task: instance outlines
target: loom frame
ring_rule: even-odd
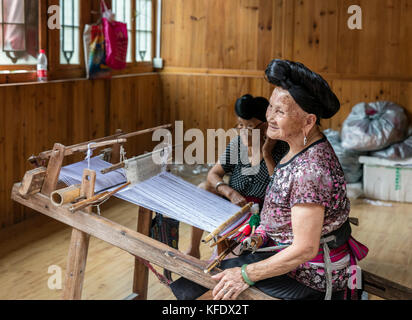
[[[67,266],[62,298],[66,300],[80,300],[81,298],[88,252],[89,238],[93,236],[125,251],[136,257],[141,258],[184,277],[208,288],[213,289],[216,283],[211,277],[218,269],[211,274],[205,274],[204,269],[208,263],[184,254],[177,250],[149,237],[152,215],[151,211],[142,207],[138,207],[138,216],[137,231],[133,230],[94,213],[91,207],[71,213],[68,205],[57,207],[52,204],[50,194],[58,189],[58,180],[65,156],[71,155],[79,149],[83,150],[91,142],[104,142],[114,138],[119,139],[126,139],[133,136],[154,131],[154,128],[123,135],[121,130],[117,130],[115,135],[81,143],[69,147],[56,143],[52,150],[42,152],[39,156],[29,158],[30,162],[36,165],[41,161],[48,160],[46,174],[41,176],[42,180],[41,188],[38,188],[39,179],[36,180],[36,190],[22,195],[20,191],[25,181],[14,184],[11,195],[12,200],[58,221],[72,227],[72,232],[67,262]],[[125,299],[132,300],[147,300],[149,270],[139,259],[135,258],[133,292]],[[85,169],[81,186],[81,194],[88,199],[94,195],[95,171]],[[260,300],[273,299],[255,288],[250,288],[241,295],[241,299],[250,300],[258,299]],[[120,143],[113,142],[112,147],[111,163],[118,163],[120,159]],[[25,174],[30,176],[30,171]],[[169,127],[169,125],[160,127]]]

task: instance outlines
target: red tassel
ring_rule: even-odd
[[[242,232],[245,236],[249,236],[251,233],[252,229],[250,225],[246,225],[246,226]]]

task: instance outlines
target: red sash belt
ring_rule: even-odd
[[[356,265],[356,260],[359,261],[363,259],[368,253],[368,248],[364,245],[356,240],[351,236],[350,237],[347,242],[341,246],[335,249],[330,249],[330,254],[331,262],[336,262],[342,259],[349,253],[351,257],[351,265]],[[324,258],[323,249],[321,246],[317,256],[309,262],[318,263],[324,263]]]

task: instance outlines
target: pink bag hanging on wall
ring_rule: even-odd
[[[128,37],[127,24],[120,22],[115,21],[112,12],[108,9],[104,0],[102,0],[101,4],[103,15],[102,21],[105,40],[106,54],[106,65],[113,69],[118,69],[116,70],[124,69],[126,66],[127,55],[128,49]]]

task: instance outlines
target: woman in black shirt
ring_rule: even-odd
[[[266,112],[269,104],[268,100],[262,97],[253,97],[250,95],[245,95],[237,100],[235,106],[235,112],[237,116],[237,124],[236,128],[239,134],[230,142],[225,151],[220,157],[218,163],[212,168],[208,174],[207,181],[199,185],[199,187],[224,197],[236,205],[243,206],[250,202],[258,203],[262,207],[267,187],[276,165],[280,160],[288,151],[288,146],[285,142],[273,140],[266,137],[267,126],[266,117]],[[192,232],[191,245],[187,253],[198,258],[200,257],[199,245],[204,230],[193,227]],[[255,129],[260,130],[260,145],[258,150],[254,151],[252,147],[252,134]],[[231,176],[227,185],[222,179],[226,174]]]

